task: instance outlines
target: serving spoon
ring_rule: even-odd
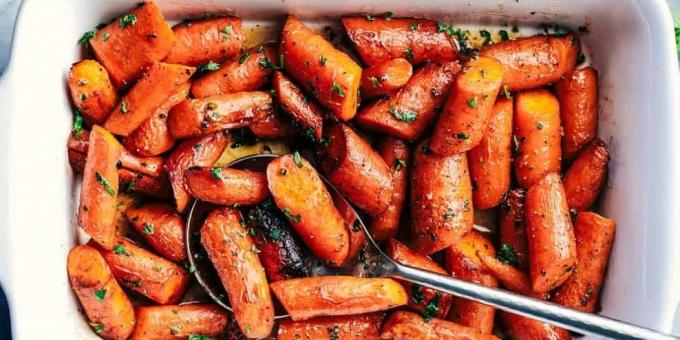
[[[502,310],[534,319],[579,333],[619,339],[680,339],[673,335],[661,333],[650,329],[603,316],[564,307],[557,304],[482,285],[419,269],[397,263],[385,254],[369,233],[359,214],[352,208],[367,240],[364,250],[365,258],[369,261],[363,261],[360,266],[356,265],[331,269],[316,263],[312,269],[313,275],[351,274],[359,276],[357,267],[363,270],[362,276],[377,277],[390,277],[438,290],[443,292],[489,305]],[[207,214],[218,206],[194,200],[190,208],[187,219],[186,242],[189,263],[200,286],[216,303],[227,310],[232,311],[225,293],[217,274],[200,243],[200,229]],[[228,167],[258,171],[264,171],[269,162],[279,156],[270,154],[259,154],[241,158],[230,163]],[[319,174],[331,194],[343,200],[351,207],[351,205],[325,177]],[[284,309],[277,305],[275,320],[289,317]]]

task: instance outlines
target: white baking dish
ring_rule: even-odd
[[[363,0],[324,1],[312,0],[258,0],[240,1],[218,0],[158,0],[167,17],[176,19],[191,13],[231,11],[242,17],[258,19],[282,19],[287,12],[309,19],[326,19],[349,13],[393,11],[397,15],[416,15],[468,24],[538,24],[546,21],[576,28],[587,24],[591,31],[582,38],[593,55],[592,63],[600,72],[600,135],[611,147],[610,176],[600,212],[618,221],[618,230],[603,296],[602,314],[668,332],[680,329],[678,306],[680,290],[680,122],[677,99],[680,89],[677,79],[678,68],[673,41],[671,17],[663,0],[621,0],[598,1],[588,0],[483,0],[471,1],[435,0]],[[65,267],[67,251],[75,244],[76,233],[73,202],[77,195],[72,173],[67,162],[65,143],[72,117],[64,79],[69,65],[80,57],[80,48],[75,42],[84,31],[134,6],[136,0],[119,1],[105,0],[26,0],[20,12],[9,68],[0,82],[0,279],[10,298],[14,339],[67,339],[94,338],[68,286]]]

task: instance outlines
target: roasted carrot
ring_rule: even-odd
[[[293,321],[304,320],[320,316],[349,315],[381,311],[407,304],[406,291],[398,282],[388,278],[362,278],[350,276],[316,276],[318,277],[299,278],[274,282],[270,286],[274,294],[289,314]]]
[[[445,339],[486,340],[499,339],[495,336],[490,334],[485,334],[473,328],[461,325],[456,323],[435,318],[429,318],[425,319],[419,315],[406,311],[396,311],[386,320],[382,330],[381,339],[411,339],[432,340]]]
[[[501,311],[499,311],[501,318],[506,331],[511,338],[515,340],[543,340],[547,339],[554,340],[567,340],[571,339],[571,334],[567,330],[553,326],[549,324],[545,323],[521,316]]]
[[[391,136],[411,141],[419,139],[436,121],[438,108],[444,103],[455,78],[460,69],[460,65],[455,61],[439,63],[431,63],[416,71],[403,88],[391,93],[387,97],[370,104],[357,115],[356,120],[361,127],[371,131],[387,134]]]
[[[380,335],[380,329],[384,316],[380,313],[373,313],[370,314],[324,317],[320,317],[302,321],[294,321],[287,319],[280,323],[277,338],[279,340],[292,340],[307,339],[330,340],[336,339],[351,340],[378,339]]]
[[[415,249],[421,254],[430,254],[446,248],[451,245],[471,229],[473,222],[472,190],[465,153],[449,156],[441,156],[433,154],[428,145],[429,140],[425,140],[416,148],[411,180],[410,205]]]
[[[516,293],[530,296],[541,299],[545,299],[548,294],[537,294],[532,291],[530,279],[526,273],[518,269],[507,263],[501,261],[495,257],[485,252],[477,252],[477,256],[484,269],[490,273],[500,281],[505,288]]]
[[[561,121],[564,131],[564,135],[562,141],[562,146],[565,160],[571,160],[576,156],[579,150],[591,142],[597,136],[598,112],[598,75],[596,70],[591,67],[587,67],[573,71],[563,77],[565,78],[555,83],[555,91],[560,103],[560,109]]]
[[[90,125],[99,124],[103,124],[107,116],[118,100],[116,92],[110,80],[107,72],[101,64],[94,60],[83,60],[72,65],[68,78],[68,83],[72,100],[75,106],[82,114],[85,121]]]
[[[314,102],[310,100],[303,94],[302,90],[281,72],[277,71],[273,74],[272,85],[276,98],[282,109],[286,112],[305,130],[305,134],[312,137],[316,140],[320,139],[322,135],[323,117],[323,113],[320,107]]]
[[[557,82],[560,78],[573,70],[581,47],[575,34],[568,34],[563,36],[551,35],[540,35],[505,41],[485,46],[478,54],[483,57],[490,57],[497,60],[503,65],[504,71],[503,83],[509,91],[516,91],[534,88]]]
[[[200,200],[222,205],[254,205],[262,201],[269,196],[266,176],[264,173],[247,170],[242,170],[227,168],[214,167],[210,168],[206,167],[193,167],[184,172],[187,189],[192,196]]]
[[[525,200],[525,215],[527,229],[530,271],[530,275],[533,291],[537,293],[545,293],[559,286],[572,275],[577,261],[575,238],[564,189],[558,175],[553,173],[548,175],[528,189]]]
[[[412,66],[406,58],[395,58],[376,65],[370,66],[364,69],[362,73],[361,92],[362,98],[369,98],[385,94],[400,88],[406,84],[411,77],[413,72]]]
[[[107,264],[95,248],[87,245],[81,245],[75,247],[69,252],[67,262],[68,275],[71,286],[79,300],[95,332],[103,338],[120,340],[127,339],[132,332],[135,324],[135,314],[132,304],[125,293],[114,278]]]
[[[120,187],[125,188],[125,192],[138,192],[162,199],[172,198],[172,189],[167,176],[155,177],[150,176],[123,168],[118,170],[118,172]]]
[[[189,202],[190,198],[186,184],[184,175],[184,171],[195,166],[210,167],[218,160],[228,143],[228,138],[221,132],[216,132],[205,136],[192,138],[182,143],[174,149],[172,153],[167,157],[165,166],[168,174],[175,198],[176,207],[179,212],[183,212]]]
[[[221,335],[226,328],[228,321],[228,317],[227,312],[214,305],[206,304],[184,304],[180,305],[154,306],[139,307],[136,309],[137,319],[136,326],[130,340],[148,340],[185,339],[194,335],[200,335],[206,337],[211,337]]]
[[[514,167],[515,175],[518,182],[523,188],[528,188],[550,173],[559,173],[561,169],[561,148],[560,144],[561,130],[559,115],[559,102],[548,90],[538,89],[517,94],[515,101],[514,132],[513,140],[515,150]]]
[[[310,163],[296,154],[295,156],[289,155],[282,156],[272,161],[267,168],[267,178],[268,186],[276,204],[284,213],[294,228],[317,259],[333,266],[339,266],[343,264],[347,256],[349,247],[349,236],[344,224],[344,220],[334,205],[331,197],[320,177]]]
[[[574,273],[555,293],[553,301],[568,307],[577,309],[587,312],[594,312],[596,307],[602,285],[604,280],[604,276],[614,238],[616,226],[615,221],[591,212],[582,212],[577,215],[574,224],[574,231],[576,238],[576,246],[578,262]]]
[[[75,174],[82,174],[84,170],[86,161],[87,155],[86,153],[82,153],[72,149],[68,148],[67,152],[70,166]]]
[[[376,215],[386,210],[390,202],[393,189],[392,184],[392,175],[389,167],[381,156],[363,139],[348,126],[342,123],[338,123],[327,127],[324,131],[324,136],[328,142],[327,146],[320,146],[320,166],[330,182],[351,202],[358,208],[372,215]]]
[[[388,239],[396,236],[399,228],[402,210],[406,199],[410,158],[410,153],[409,146],[404,142],[398,139],[390,137],[386,137],[380,141],[377,151],[385,161],[387,165],[391,167],[392,185],[392,194],[387,209],[371,218],[369,229],[374,239],[379,241]]]
[[[244,40],[244,36],[242,28],[242,19],[235,17],[218,17],[187,21],[175,25],[172,29],[177,41],[173,46],[166,58],[165,61],[169,63],[173,63],[196,66],[212,61],[219,63],[237,55],[240,51]]]
[[[175,209],[168,204],[164,203],[147,203],[139,207],[135,206],[129,207],[126,212],[126,216],[131,225],[138,231],[155,251],[162,256],[173,261],[180,261],[186,259],[185,236],[184,238],[185,223],[182,217],[177,213]]]
[[[78,214],[79,225],[98,243],[105,248],[110,249],[114,246],[115,238],[115,227],[116,201],[119,184],[117,167],[116,167],[122,148],[114,136],[96,124],[89,135],[89,148],[84,169]]]
[[[447,61],[455,59],[457,51],[455,40],[443,30],[439,29],[437,22],[429,20],[402,18],[369,18],[363,17],[344,17],[342,21],[346,31],[362,59],[367,65],[376,65],[392,59],[402,57],[407,59],[414,65],[428,60],[435,61]]]
[[[159,63],[153,64],[143,73],[141,77],[130,90],[121,100],[119,104],[111,111],[103,126],[115,135],[127,136],[153,115],[154,112],[169,99],[171,95],[177,91],[189,78],[194,72],[195,68],[174,64]]]
[[[272,98],[268,93],[259,91],[239,92],[212,96],[199,99],[188,99],[175,106],[170,112],[168,119],[168,126],[170,131],[175,138],[182,138],[200,135],[222,130],[240,128],[248,125],[271,114],[272,106]]]
[[[274,309],[264,269],[258,258],[258,250],[248,232],[241,223],[242,219],[238,211],[231,208],[220,208],[212,211],[206,219],[201,229],[201,242],[214,266],[226,291],[240,329],[248,338],[264,338],[270,334],[274,323]]]
[[[334,113],[336,118],[342,121],[348,121],[355,116],[358,103],[362,68],[346,54],[336,48],[322,36],[313,32],[294,16],[288,16],[283,28],[281,39],[280,51],[285,61],[284,65],[285,69],[292,78],[305,85],[307,90],[314,95],[321,104]]]
[[[578,155],[564,175],[563,182],[569,208],[579,211],[586,210],[594,203],[598,196],[606,181],[607,173],[607,166],[610,158],[607,145],[597,137],[595,140],[581,150]]]
[[[501,248],[511,251],[516,257],[516,261],[512,260],[513,264],[524,270],[528,269],[528,254],[526,230],[526,226],[524,222],[524,203],[525,191],[522,189],[516,189],[509,192],[499,211],[499,233]]]
[[[117,88],[126,87],[134,81],[142,72],[144,68],[155,62],[163,60],[167,55],[176,41],[175,36],[160,10],[154,2],[144,2],[131,12],[124,15],[115,20],[99,31],[94,38],[89,40],[93,52],[97,59],[107,70],[113,83]]]
[[[300,134],[300,130],[292,124],[289,119],[273,109],[267,116],[252,123],[249,127],[250,131],[258,138],[271,139],[291,137],[296,136]]]
[[[511,99],[498,98],[492,110],[487,128],[479,144],[468,152],[469,164],[473,190],[473,202],[476,209],[489,209],[499,205],[510,188],[512,164],[512,135],[513,103]]]
[[[345,259],[345,264],[350,263],[360,252],[364,247],[366,243],[366,235],[357,217],[357,213],[348,202],[335,192],[330,192],[335,206],[343,218],[345,227],[349,237],[349,246],[347,255]]]

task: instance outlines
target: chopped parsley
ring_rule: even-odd
[[[413,284],[411,290],[411,297],[413,301],[415,304],[419,304],[423,302],[424,301],[424,297],[423,293],[422,288],[419,284]]]
[[[301,220],[301,216],[298,214],[292,214],[292,213],[288,208],[284,208],[282,211],[287,218],[291,221],[297,223],[299,223]]]
[[[79,110],[75,110],[74,117],[73,128],[72,130],[76,139],[79,140],[82,138],[83,128],[84,121],[81,113]]]
[[[404,160],[400,159],[395,159],[394,166],[395,171],[400,171],[401,169],[406,167],[406,163]]]
[[[233,33],[233,27],[230,25],[228,25],[224,27],[223,28],[221,31],[224,35],[223,36],[223,41],[225,41],[229,39]]]
[[[127,249],[123,246],[119,244],[115,244],[117,245],[114,245],[113,250],[116,254],[121,255],[130,256],[130,254]]]
[[[270,230],[268,234],[267,235],[272,239],[281,241],[282,239],[280,232],[276,230]]]
[[[457,139],[462,140],[468,140],[469,138],[469,136],[463,132],[460,132],[456,134],[453,136]]]
[[[336,92],[339,97],[344,98],[345,95],[343,89],[336,83],[334,81],[331,87],[331,92]]]
[[[101,40],[105,42],[106,41],[107,41],[110,36],[111,35],[107,32],[106,32],[102,34],[101,39]]]
[[[212,60],[207,63],[199,66],[197,68],[197,72],[199,73],[203,73],[211,71],[215,71],[219,69],[220,68],[220,64],[212,61]]]
[[[193,335],[189,335],[188,340],[209,340],[209,337],[204,335],[200,335],[192,334]]]
[[[96,36],[97,30],[98,29],[94,28],[92,29],[87,31],[79,38],[78,43],[80,44],[84,44],[88,43],[90,39],[94,38]]]
[[[368,15],[365,15],[366,20],[369,21],[374,21],[375,19],[372,15],[366,14]]]
[[[486,30],[480,30],[480,35],[484,38],[483,45],[487,45],[491,43],[492,43],[492,37],[490,32]]]
[[[417,113],[414,111],[402,111],[395,109],[390,109],[388,112],[396,119],[400,121],[405,121],[403,122],[409,123],[414,122],[417,117]]]
[[[221,180],[222,178],[222,169],[218,167],[212,167],[210,171],[211,174],[214,179]]]
[[[412,31],[417,31],[419,27],[419,24],[415,22],[409,24],[409,29]]]
[[[121,102],[120,111],[122,113],[128,113],[129,111],[129,109],[126,102],[124,101]]]
[[[371,83],[373,88],[377,88],[381,86],[381,84],[380,79],[374,76],[368,78]]]
[[[135,14],[127,14],[120,18],[119,22],[119,26],[122,28],[123,28],[130,25],[135,25],[137,22],[137,18]]]
[[[328,58],[322,55],[319,59],[319,61],[321,65],[325,65],[328,59],[326,59]]]
[[[538,128],[536,129],[542,130],[544,128],[544,124],[541,122],[537,122],[536,127]]]
[[[285,61],[285,56],[282,54],[279,55],[280,61],[280,66],[276,66],[272,64],[267,54],[268,53],[264,53],[264,59],[260,61],[259,62],[260,66],[264,68],[269,68],[273,70],[279,70],[283,69]]]
[[[95,299],[99,301],[103,301],[105,299],[107,292],[107,290],[105,289],[94,290],[94,295]]]
[[[103,324],[99,323],[90,323],[88,324],[92,327],[96,334],[100,334],[104,329],[105,328]]]
[[[510,93],[507,85],[503,85],[502,92],[503,90],[503,94],[507,100],[512,98],[512,94]]]
[[[423,311],[423,318],[425,322],[428,322],[439,313],[439,304],[441,297],[441,293],[436,293],[432,299],[428,303]]]
[[[337,325],[326,327],[329,335],[329,340],[338,340],[340,339],[339,332],[339,328],[340,327]]]
[[[515,265],[519,263],[519,259],[517,254],[511,245],[506,243],[502,243],[498,251],[496,256],[498,260],[506,264]]]
[[[257,254],[261,252],[257,247],[257,246],[253,244],[250,249],[251,252],[255,254]]]
[[[448,32],[450,28],[451,27],[447,24],[442,22],[437,22],[437,30],[439,33],[444,32]]]
[[[409,60],[412,60],[414,56],[412,49],[407,47],[404,52],[404,57]]]
[[[447,209],[446,213],[444,215],[444,220],[447,221],[451,219],[453,217],[454,213],[452,209]]]
[[[505,30],[501,30],[500,29],[499,34],[501,41],[505,41],[510,39],[508,32]]]
[[[476,108],[477,106],[477,97],[472,97],[467,100],[467,105],[471,108]]]
[[[383,16],[385,20],[390,21],[393,17],[393,12],[389,11],[387,12],[383,15]]]
[[[239,64],[241,64],[245,63],[245,61],[249,58],[250,54],[248,53],[243,53],[240,58],[239,60]]]
[[[111,186],[107,180],[98,172],[96,172],[95,175],[97,182],[101,184],[109,195],[113,196],[117,193],[116,192]]]
[[[142,228],[143,232],[150,235],[154,233],[154,228],[153,224],[149,223],[144,223],[143,227]]]
[[[172,334],[174,335],[179,332],[180,332],[182,328],[181,325],[180,325],[176,323],[171,323],[169,326],[170,329]]]
[[[293,156],[294,162],[299,168],[302,168],[303,166],[302,159],[300,153],[297,151],[295,151]]]

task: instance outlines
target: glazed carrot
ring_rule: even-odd
[[[410,153],[409,146],[401,140],[390,137],[386,137],[380,141],[377,151],[385,161],[387,165],[391,167],[392,185],[392,194],[387,209],[371,218],[369,229],[374,239],[380,241],[395,237],[399,229],[401,214],[406,198],[410,157]]]
[[[504,202],[501,206],[499,213],[499,229],[501,249],[505,248],[510,250],[516,255],[516,263],[512,263],[525,271],[528,266],[528,254],[526,230],[526,226],[524,222],[524,203],[525,191],[522,189],[516,189],[509,192]]]
[[[408,306],[415,310],[422,312],[427,311],[432,314],[433,317],[444,318],[447,314],[451,305],[453,296],[428,288],[415,284],[399,281],[404,287],[409,297],[408,302]],[[398,263],[417,268],[444,275],[448,275],[447,271],[428,257],[417,253],[395,239],[389,239],[386,244],[385,252],[391,258]]]
[[[79,225],[98,243],[105,248],[110,249],[114,246],[115,238],[115,228],[116,200],[119,186],[118,173],[116,166],[122,148],[113,135],[96,124],[89,136],[89,148],[84,169],[78,214]]]
[[[293,321],[304,320],[320,316],[351,315],[381,311],[404,305],[408,302],[405,290],[398,282],[388,278],[362,278],[350,276],[316,276],[318,277],[299,278],[274,282],[270,286],[274,294],[284,307]]]
[[[273,325],[274,310],[265,272],[257,254],[258,250],[249,234],[241,223],[242,221],[240,214],[237,210],[230,208],[220,208],[212,211],[206,219],[201,229],[201,242],[214,266],[226,291],[236,319],[242,332],[249,338],[263,338],[268,336],[271,332]]]
[[[167,55],[176,41],[174,34],[156,4],[152,2],[145,2],[132,11],[115,20],[102,29],[98,31],[95,37],[89,41],[93,52],[97,59],[107,70],[113,83],[117,88],[126,87],[134,81],[142,72],[144,68],[155,62],[163,60]]]
[[[279,340],[317,339],[322,340],[342,339],[351,340],[378,339],[380,335],[380,329],[384,316],[380,313],[373,313],[371,314],[353,315],[343,316],[321,317],[303,321],[294,321],[287,319],[280,323],[277,338]]]
[[[345,264],[348,264],[357,257],[357,256],[364,247],[366,243],[366,235],[357,217],[357,213],[348,202],[335,192],[330,192],[332,198],[335,206],[338,211],[343,218],[345,227],[349,237],[349,246],[347,255],[345,259]]]
[[[525,202],[525,214],[527,229],[530,271],[530,275],[533,291],[537,293],[545,293],[560,285],[572,275],[576,262],[576,246],[574,234],[564,189],[558,175],[553,173],[548,175],[533,186],[527,191]]]
[[[309,100],[303,93],[301,89],[297,86],[281,72],[277,71],[273,74],[272,85],[276,98],[282,109],[286,112],[304,129],[307,136],[312,136],[315,140],[319,140],[322,136],[323,112],[315,102]]]
[[[261,46],[245,51],[235,58],[223,64],[217,71],[211,72],[195,80],[192,85],[191,92],[195,98],[200,98],[229,93],[258,90],[268,82],[273,69],[278,67],[279,58],[276,54],[275,49],[269,46]]]
[[[131,340],[148,340],[185,339],[193,335],[201,335],[207,337],[217,336],[223,333],[226,328],[228,321],[228,316],[226,311],[214,305],[206,304],[184,304],[180,305],[156,306],[149,306],[139,307],[136,309],[137,321]]]
[[[598,196],[606,181],[607,173],[607,166],[610,159],[607,145],[597,137],[593,142],[583,148],[564,175],[563,182],[569,208],[579,211],[586,210],[594,203]]]
[[[577,38],[573,33],[562,36],[550,35],[540,35],[505,41],[485,46],[478,54],[483,57],[490,57],[497,60],[503,65],[504,71],[503,83],[509,91],[516,91],[534,88],[557,82],[560,78],[573,70],[581,47]]]
[[[579,150],[591,142],[597,136],[598,112],[598,75],[596,70],[590,67],[586,67],[574,71],[564,76],[564,78],[555,84],[555,91],[560,103],[560,108],[561,120],[564,130],[564,136],[562,140],[563,153],[566,160],[571,160],[576,156]]]
[[[472,189],[468,171],[467,158],[464,153],[451,156],[441,156],[433,154],[428,147],[428,140],[424,140],[416,149],[411,177],[410,207],[411,211],[414,240],[414,247],[420,254],[430,254],[446,248],[455,242],[472,228],[473,220]]]
[[[391,173],[390,168],[379,154],[363,139],[348,126],[342,123],[338,123],[327,127],[324,131],[324,136],[328,141],[328,145],[320,147],[320,166],[330,182],[351,202],[358,208],[371,215],[376,215],[386,210],[390,202],[393,190]]]
[[[83,60],[73,64],[69,72],[68,81],[71,97],[75,107],[82,113],[84,119],[89,125],[102,124],[118,100],[116,92],[112,85],[107,72],[101,64],[94,60]]]
[[[86,153],[82,153],[75,150],[69,148],[67,151],[68,155],[69,163],[72,169],[75,174],[82,174],[85,166],[87,155]]]
[[[132,206],[127,209],[126,216],[131,225],[138,231],[155,251],[162,256],[173,261],[180,261],[186,259],[185,236],[184,238],[185,223],[182,217],[177,213],[175,209],[168,204],[164,203],[147,203],[141,206]]]
[[[369,98],[385,94],[400,88],[406,84],[411,77],[413,72],[412,66],[406,58],[395,58],[376,65],[365,68],[362,73],[361,92],[362,98]]]
[[[457,50],[455,40],[443,30],[439,29],[437,22],[429,20],[402,18],[373,18],[369,20],[363,17],[346,17],[342,19],[344,27],[363,61],[369,65],[376,65],[392,59],[402,57],[407,59],[414,65],[428,60],[437,61],[447,61],[455,59]]]
[[[117,135],[127,136],[153,115],[156,110],[167,101],[170,96],[178,90],[183,83],[187,82],[189,78],[194,72],[195,68],[174,64],[159,63],[152,64],[130,90],[121,100],[119,104],[111,111],[104,125],[106,129]]]
[[[271,139],[291,137],[299,135],[300,133],[299,129],[291,124],[288,118],[273,110],[267,114],[267,116],[252,123],[249,128],[254,135],[258,138]]]
[[[294,16],[288,16],[283,28],[281,39],[280,51],[285,59],[284,68],[292,78],[308,87],[308,91],[313,94],[320,103],[335,114],[336,118],[342,121],[348,121],[355,116],[359,98],[358,92],[361,80],[362,68],[346,54],[336,48],[322,36],[313,32]]]
[[[515,340],[541,340],[545,339],[558,340],[567,340],[571,339],[571,334],[567,330],[553,326],[552,325],[510,313],[499,311],[502,320],[506,331],[511,338]]]
[[[135,314],[132,304],[125,293],[114,278],[108,266],[100,254],[93,247],[86,245],[80,245],[72,249],[68,254],[67,267],[70,284],[84,309],[91,326],[98,335],[106,339],[127,339],[132,332],[135,324]]]
[[[183,22],[174,26],[172,29],[177,41],[173,46],[165,60],[166,62],[186,65],[197,66],[211,61],[218,62],[222,62],[237,55],[240,51],[244,40],[244,35],[242,29],[242,19],[235,17],[217,17]]]
[[[614,237],[616,226],[614,221],[594,213],[588,212],[582,212],[577,215],[574,224],[574,231],[576,238],[576,246],[578,262],[574,273],[555,293],[553,301],[568,307],[577,309],[587,312],[594,312],[604,278]]]
[[[526,273],[506,263],[502,262],[492,255],[482,252],[477,252],[477,256],[485,269],[499,280],[506,289],[524,295],[531,296],[535,298],[543,299],[547,298],[547,294],[537,294],[532,291],[530,279]]]
[[[175,138],[183,138],[200,135],[222,130],[240,128],[248,125],[271,114],[272,106],[272,99],[268,93],[259,91],[239,92],[212,96],[199,99],[187,99],[175,106],[170,112],[168,119],[168,126],[171,133]]]
[[[391,93],[387,97],[370,104],[357,115],[356,121],[362,128],[372,131],[411,141],[419,139],[436,121],[438,109],[445,101],[456,75],[460,69],[460,65],[455,61],[440,63],[431,63],[416,71],[403,88]]]
[[[490,117],[488,126],[479,144],[468,152],[470,172],[473,185],[473,202],[476,209],[488,209],[499,205],[510,188],[512,164],[512,135],[513,103],[511,99],[499,98],[494,105]]]
[[[228,138],[221,132],[216,132],[205,136],[193,138],[185,141],[175,148],[171,154],[167,157],[165,166],[170,180],[174,195],[177,209],[180,213],[184,211],[190,199],[184,176],[184,171],[195,166],[210,167],[218,160],[228,143]]]
[[[210,168],[206,167],[193,167],[184,172],[185,180],[187,188],[192,196],[203,201],[223,205],[254,205],[262,201],[269,196],[266,176],[264,173],[247,170],[242,170],[227,168],[214,167]]]
[[[274,160],[267,166],[267,178],[268,186],[276,204],[288,218],[294,228],[317,259],[333,266],[339,266],[343,264],[347,256],[349,245],[349,237],[342,217],[334,205],[331,197],[318,174],[309,162],[302,158],[290,155],[285,155]]]
[[[98,249],[110,267],[113,274],[117,281],[127,288],[145,296],[158,304],[173,304],[178,302],[186,290],[190,277],[183,267],[154,254],[130,241],[118,237],[112,250]]]
[[[411,339],[432,340],[445,339],[486,340],[499,339],[495,336],[490,334],[485,334],[475,329],[452,322],[434,318],[425,320],[423,317],[412,312],[404,311],[396,311],[386,320],[382,330],[381,339]]]
[[[463,71],[455,80],[449,97],[435,126],[431,139],[431,148],[435,153],[443,155],[451,155],[470,150],[480,142],[486,130],[503,77],[502,65],[493,59],[480,57],[469,61],[463,66]]]
[[[172,198],[172,189],[167,176],[155,177],[150,176],[123,168],[118,170],[119,182],[121,188],[125,188],[125,192],[138,192],[162,199]]]
[[[560,144],[561,130],[559,116],[559,102],[548,90],[538,89],[517,94],[515,101],[514,132],[513,141],[515,145],[514,171],[518,183],[524,188],[528,188],[540,180],[549,173],[559,173],[561,169],[561,148]]]

